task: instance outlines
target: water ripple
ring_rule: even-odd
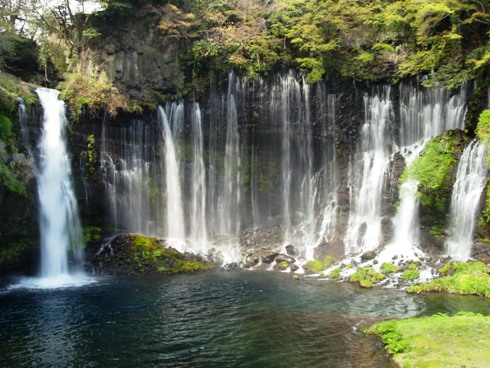
[[[11,289],[0,294],[0,359],[3,367],[186,367],[392,367],[382,350],[371,337],[364,336],[359,330],[377,320],[457,309],[463,305],[468,309],[468,298],[414,296],[394,290],[362,290],[352,285],[311,280],[296,281],[282,273],[237,273],[211,274],[133,279],[116,278],[100,280],[95,284],[77,288],[47,289]],[[472,309],[481,313],[490,314],[489,305],[475,298],[472,302]]]

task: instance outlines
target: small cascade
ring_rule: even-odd
[[[272,103],[278,110],[273,113],[273,118],[280,130],[281,184],[281,191],[282,215],[284,223],[284,245],[293,244],[299,252],[300,258],[309,259],[314,259],[314,250],[324,239],[324,233],[320,234],[325,227],[319,226],[318,211],[322,211],[325,205],[322,199],[330,193],[323,192],[325,181],[324,175],[335,175],[322,165],[324,157],[318,157],[319,167],[315,169],[314,164],[315,160],[310,105],[310,86],[302,79],[298,79],[291,73],[280,78],[278,83],[274,86]]]
[[[109,208],[110,214],[110,222],[116,230],[118,227],[118,219],[117,196],[117,170],[114,162],[112,158],[108,153],[106,142],[107,134],[106,135],[107,125],[107,114],[105,114],[102,124],[101,141],[100,151],[101,159],[100,157],[102,173],[105,180],[104,181],[106,189],[106,202]]]
[[[167,218],[167,237],[174,247],[183,251],[185,244],[185,227],[180,178],[180,170],[174,141],[180,128],[178,124],[181,120],[179,111],[174,106],[171,110],[172,122],[177,122],[172,125],[173,131],[171,129],[166,113],[162,107],[158,107],[158,115],[160,123],[162,127],[163,141],[163,149],[165,164],[166,200]]]
[[[218,200],[219,228],[219,234],[234,237],[238,236],[241,226],[241,183],[242,185],[241,170],[240,138],[239,134],[237,112],[233,90],[234,76],[230,74],[229,81],[228,92],[226,100],[226,134],[224,158],[224,170],[222,180],[222,189],[220,197]]]
[[[29,155],[31,155],[30,149],[29,134],[27,123],[27,112],[25,102],[20,96],[18,99],[18,109],[19,121],[21,128],[21,135],[22,143],[26,148],[29,152]]]
[[[39,143],[38,182],[39,210],[41,241],[41,278],[54,279],[67,276],[71,270],[79,270],[83,262],[83,254],[82,249],[83,243],[76,199],[72,185],[70,162],[66,146],[65,132],[67,121],[65,114],[65,104],[58,99],[59,91],[44,89],[35,89],[43,106],[43,123],[42,136]],[[69,267],[70,255],[74,266]]]
[[[477,140],[473,140],[465,149],[461,157],[458,167],[456,179],[452,192],[450,212],[450,235],[446,243],[447,254],[454,258],[462,260],[467,260],[471,254],[476,216],[482,192],[485,186],[487,173],[487,165],[486,163],[487,151],[486,147]]]
[[[441,134],[450,129],[464,129],[464,117],[466,113],[465,102],[466,104],[466,85],[462,85],[458,93],[450,96],[447,90],[436,88],[426,88],[422,89],[418,84],[414,85],[411,83],[402,83],[399,88],[400,96],[400,147],[408,147],[421,141]]]
[[[419,86],[414,87],[409,83],[400,85],[400,143],[399,153],[404,157],[406,166],[410,165],[419,155],[427,143],[433,136],[441,134],[446,130],[464,127],[465,105],[466,100],[464,84],[456,95],[449,96],[445,90],[435,88],[420,90]],[[394,235],[392,240],[378,256],[379,263],[391,261],[395,255],[400,259],[410,259],[414,260],[420,258],[423,254],[419,247],[420,226],[419,221],[419,203],[416,197],[418,186],[416,181],[408,180],[400,186],[400,203],[397,213],[392,221],[394,230]]]
[[[321,183],[315,186],[316,190],[323,199],[320,203],[321,222],[316,237],[315,246],[319,245],[323,242],[327,242],[331,241],[335,233],[335,229],[337,221],[337,180],[336,153],[336,148],[333,142],[323,150],[323,163],[321,171],[319,172]],[[323,130],[327,133],[335,131],[336,121],[336,95],[330,94],[325,97],[326,103],[326,109],[320,107],[320,111],[326,116],[326,125]]]
[[[358,253],[364,251],[372,250],[378,246],[380,242],[382,213],[381,212],[385,173],[388,167],[390,156],[388,150],[388,145],[390,141],[389,131],[394,119],[390,97],[390,87],[385,87],[381,93],[376,93],[373,97],[365,96],[364,100],[365,108],[365,120],[361,133],[360,159],[351,168],[352,188],[353,194],[347,232],[344,241],[346,254]]]
[[[192,245],[192,249],[205,253],[208,247],[208,240],[206,224],[206,173],[203,158],[203,140],[201,116],[201,111],[198,103],[193,103],[191,112],[192,130],[192,145],[193,149],[192,156],[192,164],[191,183],[192,187],[191,198],[191,216],[189,233]]]
[[[415,260],[420,258],[424,253],[418,249],[419,243],[420,229],[418,212],[419,202],[416,196],[419,183],[414,180],[409,180],[400,185],[400,202],[397,213],[393,219],[393,224],[395,229],[395,233],[393,239],[377,257],[379,264],[385,262],[392,263],[393,259],[404,260]]]

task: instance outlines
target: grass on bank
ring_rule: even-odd
[[[470,295],[476,295],[486,297],[490,297],[490,268],[481,262],[458,262],[454,263],[448,263],[438,270],[442,277],[438,278],[426,283],[411,286],[406,290],[411,293],[428,292],[446,292],[455,294]]]
[[[451,317],[444,314],[439,314],[427,317],[413,318],[397,321],[388,321],[377,324],[365,332],[379,335],[383,341],[387,350],[393,357],[396,363],[405,368],[454,367],[488,367],[490,360],[490,317],[477,314],[463,312]]]

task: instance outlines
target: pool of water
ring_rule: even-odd
[[[359,330],[379,320],[408,317],[440,312],[453,313],[463,309],[490,315],[490,303],[483,298],[434,295],[410,295],[398,290],[382,289],[363,290],[351,284],[322,281],[311,279],[293,280],[291,275],[271,272],[237,272],[143,278],[100,278],[95,282],[84,286],[60,288],[4,288],[0,293],[0,362],[2,367],[256,367],[394,367],[375,338],[363,335]]]

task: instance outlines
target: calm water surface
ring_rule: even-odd
[[[362,328],[382,319],[408,317],[439,312],[453,313],[460,310],[469,310],[490,315],[490,305],[487,300],[481,298],[432,295],[428,296],[410,295],[402,291],[381,289],[363,290],[351,284],[311,280],[293,280],[290,274],[240,272],[148,278],[104,278],[93,284],[76,288],[48,289],[4,289],[0,293],[0,367],[289,367],[393,367],[374,338],[358,332]]]

